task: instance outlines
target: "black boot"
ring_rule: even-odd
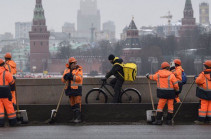
[[[168,113],[167,118],[166,124],[168,125],[172,125],[172,123],[173,113]]]
[[[157,112],[157,114],[155,122],[151,123],[154,125],[162,125],[162,120],[163,112]]]
[[[17,119],[15,118],[13,119],[9,119],[9,125],[12,127],[17,126]]]
[[[5,123],[4,119],[0,119],[0,127],[4,127]]]
[[[81,121],[81,112],[78,110],[76,110],[74,116],[75,114],[74,121],[72,122],[76,123],[80,123]]]

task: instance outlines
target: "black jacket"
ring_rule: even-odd
[[[107,73],[106,76],[107,80],[110,76],[114,75],[118,80],[124,80],[123,76],[124,77],[123,67],[115,63],[117,63],[122,64],[123,60],[120,58],[121,59],[117,59],[113,62],[113,66],[111,70],[109,70],[111,71]]]

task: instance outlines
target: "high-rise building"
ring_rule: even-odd
[[[16,22],[15,25],[15,38],[18,39],[28,39],[29,37],[29,33],[31,30],[32,23],[30,22]]]
[[[115,40],[116,31],[116,27],[114,23],[115,22],[109,21],[104,23],[103,24],[103,31],[107,33],[108,35],[108,39],[111,40]]]
[[[32,27],[31,30],[33,30],[29,32],[30,42],[30,71],[33,72],[37,72],[39,73],[44,71],[47,70],[48,65],[49,53],[49,39],[50,33],[51,32],[47,31],[46,20],[44,14],[44,10],[42,4],[42,0],[36,0],[36,5],[34,10],[34,14]]]
[[[81,0],[80,3],[80,9],[78,10],[77,19],[77,27],[78,37],[83,37],[89,39],[87,40],[91,40],[92,32],[91,30],[94,28],[96,32],[100,31],[101,27],[101,19],[100,12],[97,8],[97,0]]]
[[[68,23],[66,22],[62,27],[62,32],[67,33],[69,34],[70,32],[70,34],[75,33],[76,29],[75,31],[75,24],[73,23]]]
[[[202,2],[201,4],[200,2],[199,9],[199,14],[200,18],[199,16],[200,22],[200,24],[207,25],[211,24],[210,23],[209,18],[209,4],[204,2]]]

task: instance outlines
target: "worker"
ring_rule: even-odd
[[[181,65],[181,60],[179,59],[175,59],[173,62],[175,66],[174,66],[172,70],[171,70],[175,76],[177,78],[179,87],[179,91],[177,92],[176,93],[175,101],[178,103],[181,103],[181,101],[179,97],[180,92],[181,93],[184,83],[183,85],[182,78],[184,70]]]
[[[11,53],[6,53],[4,57],[5,57],[5,66],[4,67],[12,74],[14,79],[15,79],[15,76],[13,76],[17,73],[16,68],[16,63],[12,60],[12,56]],[[16,91],[15,85],[14,83],[11,87],[12,101],[12,102],[15,108],[16,102],[16,94],[15,89]]]
[[[66,96],[70,96],[69,97],[71,108],[73,111],[73,120],[72,120],[69,122],[80,123],[81,121],[81,102],[82,90],[83,78],[83,74],[82,67],[78,65],[77,66],[77,61],[74,57],[70,57],[72,58],[69,58],[68,62],[66,65],[67,69],[64,70],[64,73],[62,78],[62,82],[66,83],[67,85],[65,89]]]
[[[179,91],[179,88],[177,80],[175,76],[170,70],[170,66],[168,62],[164,62],[161,64],[161,68],[163,68],[153,75],[149,75],[149,73],[146,74],[146,77],[151,80],[153,80],[157,82],[157,96],[159,99],[157,110],[157,114],[155,122],[154,122],[151,124],[158,125],[162,125],[162,123],[163,109],[166,103],[168,104],[168,112],[167,119],[166,123],[170,125],[171,124],[173,115],[174,107],[173,105],[175,97],[175,91]]]
[[[110,84],[113,88],[115,93],[113,98],[112,103],[118,103],[120,102],[119,97],[120,99],[121,89],[124,82],[124,75],[123,68],[120,64],[124,63],[123,62],[122,58],[116,57],[112,54],[111,53],[108,57],[108,59],[113,66],[111,70],[106,74],[105,78],[102,79],[102,81],[106,81],[110,76],[114,75],[116,77],[110,81]]]
[[[205,124],[203,123],[207,120],[210,125],[211,123],[211,60],[207,60],[204,64],[205,70],[200,73],[198,77],[197,76],[195,82],[198,86],[196,91],[196,95],[199,99],[200,97],[200,108],[198,110],[198,120],[194,122],[197,124]]]
[[[0,127],[4,127],[5,122],[4,117],[4,109],[6,109],[7,114],[9,121],[9,125],[11,126],[15,126],[17,124],[16,113],[14,109],[12,101],[12,97],[9,85],[10,85],[14,84],[15,80],[13,78],[12,74],[5,69],[4,66],[5,62],[1,59],[0,60]]]

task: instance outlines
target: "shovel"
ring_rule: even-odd
[[[174,118],[175,118],[183,103],[190,91],[192,87],[195,82],[195,80],[194,80],[191,85],[183,99],[179,106],[172,119],[172,125],[174,125]]]
[[[17,108],[16,114],[17,118],[17,122],[21,124],[27,124],[28,122],[28,118],[27,111],[25,110],[20,110],[18,100],[17,92],[16,87],[16,82],[15,84],[15,88],[16,102],[16,110]]]
[[[61,103],[61,101],[65,92],[65,89],[68,83],[67,81],[65,85],[65,86],[60,96],[60,97],[59,101],[55,110],[54,108],[51,112],[51,117],[47,122],[48,124],[52,124],[56,122],[56,118],[59,107]]]
[[[151,101],[153,110],[147,110],[146,112],[147,118],[147,122],[151,123],[155,121],[156,117],[156,110],[155,110],[153,98],[152,93],[150,81],[148,78],[148,82],[150,94]]]

